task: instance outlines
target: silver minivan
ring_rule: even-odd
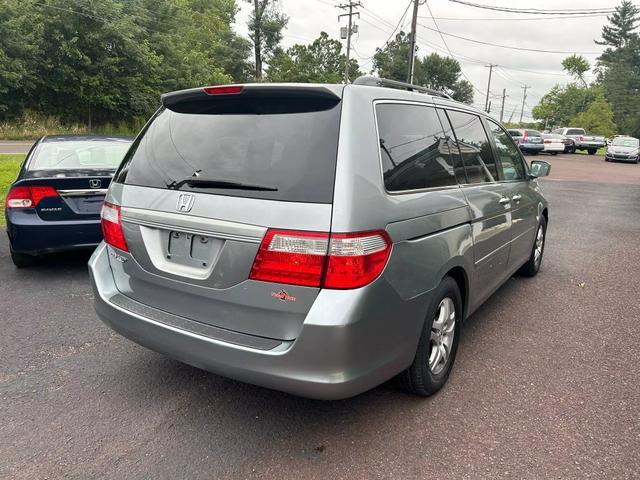
[[[361,77],[351,85],[297,84],[250,84],[198,88],[163,95],[162,105],[134,141],[111,184],[102,211],[104,241],[89,260],[97,313],[106,324],[133,341],[196,367],[247,382],[312,398],[337,399],[356,395],[397,376],[404,387],[417,395],[433,395],[446,381],[455,359],[461,324],[516,271],[533,277],[541,266],[549,210],[536,179],[549,173],[549,163],[537,161],[528,166],[509,134],[492,118],[437,91],[372,77]]]

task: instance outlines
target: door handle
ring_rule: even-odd
[[[503,205],[509,204],[511,200],[507,197],[502,197],[499,201],[500,204]]]
[[[517,194],[512,197],[512,199],[513,201],[518,202],[522,199],[521,195]]]

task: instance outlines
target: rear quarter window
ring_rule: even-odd
[[[376,105],[376,112],[383,177],[386,191],[395,192],[457,185],[456,176],[457,158],[452,155],[450,141],[445,134],[435,109],[428,106],[403,104],[381,103]]]

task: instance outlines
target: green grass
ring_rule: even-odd
[[[5,226],[5,219],[4,212],[6,195],[10,184],[14,181],[16,177],[21,164],[25,156],[24,154],[0,154],[0,226]]]
[[[608,147],[603,147],[599,149],[598,149],[596,153],[596,155],[600,155],[604,156],[606,152],[607,148]],[[588,155],[588,153],[585,149],[584,151],[577,151],[574,153],[578,154],[581,154]]]
[[[45,135],[72,134],[89,134],[122,135],[134,136],[140,130],[144,124],[145,118],[137,118],[129,122],[123,121],[112,123],[105,123],[94,127],[90,129],[85,125],[81,123],[66,123],[56,116],[47,116],[32,112],[25,112],[22,117],[10,121],[0,122],[0,140],[34,140]]]

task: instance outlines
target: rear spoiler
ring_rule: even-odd
[[[300,113],[327,110],[340,103],[343,86],[339,85],[324,86],[314,85],[260,84],[248,84],[244,85],[224,85],[189,89],[168,93],[161,96],[162,105],[169,110],[180,113],[203,114],[261,114]]]

